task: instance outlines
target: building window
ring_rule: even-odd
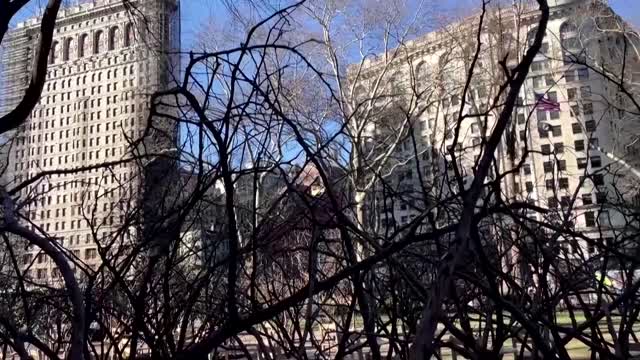
[[[545,180],[545,188],[548,190],[553,190],[555,188],[554,181],[553,179],[549,179]]]
[[[578,117],[580,114],[580,109],[578,105],[571,105],[570,110],[570,115],[573,117]]]
[[[595,186],[600,186],[604,185],[604,179],[602,174],[596,174],[592,175],[592,181]]]
[[[591,160],[591,167],[594,168],[601,167],[602,165],[601,161],[601,157],[599,156],[592,156],[590,160]]]
[[[81,58],[85,56],[88,45],[88,35],[86,34],[81,34],[78,41],[78,58]]]
[[[557,137],[562,135],[561,128],[560,124],[555,126],[551,126],[551,130],[554,137]]]
[[[558,160],[557,164],[558,168],[558,171],[565,171],[566,169],[566,160]]]
[[[519,133],[519,137],[521,141],[525,141],[526,139],[526,130],[520,130]]]
[[[65,38],[63,49],[63,61],[68,61],[70,58],[70,52],[73,46],[73,38],[67,38],[66,40]]]
[[[58,50],[58,42],[56,41],[54,41],[51,46],[49,57],[49,64],[54,64],[57,62]]]
[[[551,161],[547,161],[543,163],[543,168],[545,173],[549,173],[553,172],[553,165]]]
[[[548,207],[551,208],[557,208],[558,206],[558,202],[556,198],[554,197],[549,197],[547,200]]]
[[[559,181],[559,188],[562,189],[568,189],[569,187],[569,179],[567,178],[560,178]]]
[[[124,39],[124,47],[129,47],[133,43],[134,37],[133,24],[129,23],[125,26]]]
[[[582,81],[583,80],[588,80],[589,78],[589,72],[588,68],[581,68],[577,70],[578,74],[578,79]]]
[[[548,155],[552,153],[551,150],[551,146],[548,144],[543,144],[545,145],[541,145],[541,153],[544,155]]]
[[[602,204],[606,203],[607,199],[606,193],[602,192],[597,192],[596,195],[596,203],[598,204]]]
[[[580,87],[581,97],[586,98],[587,98],[591,97],[592,93],[591,92],[591,87],[589,86],[582,86]]]
[[[595,120],[589,120],[585,122],[585,128],[587,132],[594,132],[596,129],[596,124]]]
[[[554,149],[557,154],[562,154],[564,151],[564,144],[562,143],[554,143]]]
[[[577,134],[582,133],[582,128],[580,124],[578,123],[572,123],[572,130],[573,134]]]
[[[573,70],[569,70],[565,71],[565,81],[568,82],[574,82],[575,80],[575,71]]]
[[[540,88],[544,86],[543,83],[543,77],[541,76],[533,76],[532,79],[532,84],[534,88]]]
[[[583,106],[583,114],[588,115],[592,115],[593,113],[593,104],[591,103],[584,103]]]
[[[523,167],[523,173],[526,175],[530,175],[531,173],[531,166],[528,164],[524,164]]]
[[[586,194],[582,194],[582,201],[583,205],[591,205],[592,203],[592,194],[590,193]]]
[[[103,34],[102,30],[99,30],[95,32],[93,40],[93,54],[97,54],[101,53],[102,50]]]
[[[578,169],[585,169],[587,166],[588,162],[587,158],[577,158],[577,165]]]
[[[527,181],[525,184],[526,188],[526,191],[530,193],[533,192],[533,183],[531,181]]]
[[[584,140],[575,140],[574,145],[574,149],[577,151],[584,151],[585,147],[585,145]]]
[[[567,96],[568,100],[572,101],[577,99],[577,89],[575,88],[568,88],[567,91]]]
[[[544,110],[537,110],[536,115],[537,120],[539,121],[543,121],[547,120],[546,111]]]
[[[595,216],[594,212],[589,211],[584,213],[585,223],[586,226],[588,227],[592,227],[596,226],[595,217]]]
[[[120,31],[118,27],[114,27],[109,30],[108,45],[108,49],[109,51],[117,49],[116,48],[117,42],[119,38],[120,34]]]

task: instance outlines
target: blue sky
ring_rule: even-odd
[[[181,0],[182,30],[182,44],[184,49],[188,49],[199,32],[203,23],[219,20],[224,20],[225,10],[221,0]],[[609,0],[609,4],[613,7],[616,12],[631,23],[640,28],[640,0]],[[451,13],[464,12],[479,7],[480,0],[443,0],[437,2],[440,9]],[[34,15],[33,6],[20,13],[20,20]],[[32,4],[36,6],[46,4],[46,0],[33,0]]]
[[[203,23],[209,21],[222,17],[225,11],[220,0],[181,0],[182,22],[182,43],[184,48],[188,48],[193,38],[196,37]],[[609,4],[613,7],[615,11],[628,21],[640,28],[640,0],[609,0]],[[444,0],[439,5],[443,10],[448,9],[454,13],[459,10],[467,11],[470,9],[479,8],[480,0]]]

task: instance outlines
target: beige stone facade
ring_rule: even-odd
[[[33,110],[31,118],[14,133],[4,178],[11,189],[43,173],[51,172],[24,187],[15,194],[18,203],[23,204],[21,211],[30,227],[52,236],[82,264],[95,268],[101,262],[96,242],[109,242],[116,236],[121,238],[115,243],[124,243],[134,237],[133,230],[114,234],[112,230],[121,228],[127,211],[135,207],[140,198],[141,181],[140,162],[124,161],[142,153],[133,150],[131,143],[142,136],[148,121],[148,94],[166,86],[177,63],[166,53],[179,47],[178,3],[174,1],[132,1],[146,17],[146,23],[125,8],[121,0],[98,0],[61,10],[56,24],[46,83],[39,103]],[[3,59],[3,112],[15,104],[26,84],[36,42],[38,19],[32,19],[18,25],[7,37]],[[32,250],[21,257],[31,279],[44,282],[57,280],[61,275],[47,257]],[[172,139],[165,139],[156,151],[171,147],[176,135],[173,129]],[[97,165],[114,162],[113,166],[101,167]]]
[[[503,189],[509,197],[554,209],[566,208],[577,190],[577,199],[573,204],[572,219],[577,229],[592,236],[606,236],[606,229],[618,225],[615,212],[600,208],[604,198],[614,196],[612,168],[629,177],[635,176],[596,147],[611,153],[630,164],[637,164],[640,159],[636,140],[637,116],[628,111],[617,90],[594,70],[576,63],[574,56],[596,65],[604,63],[614,70],[621,66],[623,43],[613,34],[594,27],[595,21],[624,21],[611,15],[606,4],[597,0],[553,1],[548,27],[541,51],[536,57],[520,96],[520,101],[507,133],[495,154],[503,172],[522,164],[514,177],[505,177]],[[409,190],[421,187],[416,169],[416,156],[423,177],[439,182],[453,182],[452,188],[457,189],[452,168],[445,165],[451,161],[450,148],[455,150],[467,186],[473,178],[472,169],[481,153],[486,136],[493,128],[498,111],[487,111],[494,98],[503,73],[497,62],[509,51],[511,55],[507,66],[515,66],[518,59],[512,55],[524,51],[536,29],[538,14],[532,1],[530,10],[520,8],[517,16],[509,6],[501,10],[491,9],[485,19],[486,29],[482,36],[482,48],[462,113],[464,117],[455,143],[454,132],[460,110],[461,96],[475,48],[476,17],[448,25],[446,29],[428,34],[411,42],[403,49],[408,55],[399,58],[397,67],[386,68],[388,80],[384,82],[391,90],[395,87],[415,98],[415,93],[422,93],[417,108],[424,107],[413,123],[416,136],[417,156],[410,138],[398,146],[395,165],[393,176],[399,193],[406,194],[405,200],[396,202],[381,219],[382,225],[397,224],[404,225],[416,216],[415,205],[421,201],[419,193],[412,198]],[[380,70],[379,60],[365,62],[363,78],[377,79],[370,74]],[[560,105],[557,110],[543,110],[536,100],[540,95]],[[631,73],[638,68],[637,57],[627,57],[627,71]],[[385,136],[384,132],[373,126],[367,131],[373,138]],[[518,163],[525,151],[529,152],[523,163]],[[444,191],[446,186],[433,186],[438,191]],[[599,224],[605,229],[605,235],[600,235]],[[594,251],[584,245],[585,253]]]

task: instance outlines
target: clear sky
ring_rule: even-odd
[[[182,41],[183,49],[189,49],[193,39],[199,34],[203,24],[208,22],[215,21],[219,19],[224,20],[225,10],[222,4],[222,0],[181,0],[182,30]],[[609,0],[609,4],[613,7],[616,12],[631,23],[640,28],[640,0]],[[454,13],[467,12],[471,9],[475,9],[479,8],[480,0],[437,0],[438,6],[442,11]],[[19,16],[19,21],[35,15],[34,9],[47,3],[45,0],[33,0],[31,4],[35,5],[26,9]],[[77,0],[64,0],[65,2],[73,3]],[[384,0],[373,0],[376,1],[386,1]],[[80,0],[83,1],[92,1],[90,0]]]
[[[221,17],[225,12],[220,0],[181,0],[182,22],[182,44],[185,49],[189,47],[191,41],[199,32],[203,23],[208,21],[212,21]],[[616,12],[629,22],[640,28],[640,0],[609,0],[609,4],[613,7]],[[443,10],[448,10],[455,13],[459,10],[464,11],[469,11],[469,9],[479,8],[480,0],[441,0],[439,7]]]

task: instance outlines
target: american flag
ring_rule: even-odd
[[[559,111],[560,109],[560,103],[555,100],[551,99],[547,97],[546,98],[544,94],[535,93],[536,105],[536,107],[540,109],[540,110],[549,111]]]

